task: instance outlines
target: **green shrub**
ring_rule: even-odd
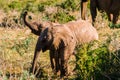
[[[55,14],[54,17],[56,20],[57,18],[57,21],[61,23],[65,23],[71,21],[75,19],[75,17],[64,12],[59,12]]]
[[[35,76],[31,74],[30,75],[28,71],[24,71],[22,74],[22,75],[19,80],[34,80],[35,78]]]
[[[111,28],[120,28],[120,24],[113,24],[111,21],[109,24],[110,29]]]
[[[75,2],[77,0],[68,0],[64,1],[64,2],[60,4],[60,7],[69,11],[72,11],[70,10],[74,11],[79,9],[78,5],[80,2],[79,1]]]
[[[60,23],[65,23],[70,21],[75,20],[75,16],[73,16],[66,12],[61,10],[61,11],[56,12],[58,13],[50,14],[46,14],[46,16],[42,18],[47,19],[51,21],[54,22],[58,21]]]
[[[41,3],[42,4],[38,4],[38,11],[43,12],[45,9],[45,5]]]
[[[115,53],[117,52],[111,53],[108,48],[109,44],[109,40],[108,42],[100,44],[100,46],[96,47],[98,48],[92,49],[92,46],[96,45],[94,43],[86,44],[83,45],[79,48],[77,48],[77,52],[78,52],[76,55],[76,66],[77,76],[76,80],[93,80],[91,79],[98,80],[107,80],[109,78],[113,79],[112,78],[113,75],[115,78],[116,74],[115,76],[114,73],[118,73],[120,71],[119,67],[120,67],[119,63],[120,57],[119,58],[115,56],[119,56]],[[109,77],[106,77],[107,76]]]
[[[45,7],[47,6],[51,6],[55,4],[56,0],[49,0],[51,1],[42,2],[38,4],[38,11],[42,12],[45,11]]]
[[[8,6],[10,9],[14,9],[21,10],[22,8],[22,4],[20,2],[16,1],[12,1]]]

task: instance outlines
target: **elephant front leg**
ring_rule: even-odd
[[[87,8],[87,2],[89,1],[85,0],[81,0],[81,17],[84,21],[85,20],[85,16]]]
[[[90,0],[90,10],[92,18],[92,23],[94,24],[97,14],[97,10],[96,7],[97,9],[96,1],[94,0]]]
[[[54,50],[50,50],[50,57],[51,67],[54,73],[55,73],[55,51]]]
[[[56,68],[55,68],[57,75],[59,75],[60,67],[60,57],[58,52],[56,52],[55,55],[55,63],[56,67],[55,65]]]
[[[115,25],[118,20],[119,13],[113,13],[113,21],[112,21]]]

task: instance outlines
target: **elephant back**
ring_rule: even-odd
[[[77,21],[73,21],[66,24],[66,26],[68,26],[74,36],[75,40],[76,40],[77,44],[87,43],[94,40],[98,40],[98,35],[97,31],[92,25],[92,24],[87,21],[79,20]]]
[[[105,11],[107,11],[108,12],[112,3],[114,0],[96,0],[96,3],[98,10]],[[115,1],[116,1],[117,0],[115,0]]]
[[[113,0],[112,4],[110,8],[111,13],[116,13],[114,12],[119,13],[120,11],[120,0]]]

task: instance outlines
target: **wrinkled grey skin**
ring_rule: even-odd
[[[120,0],[90,0],[90,10],[92,18],[92,21],[94,24],[95,20],[95,19],[97,15],[97,9],[102,12],[103,12],[103,11],[107,13],[108,19],[110,21],[114,23],[115,25],[116,23],[117,22],[120,11]],[[81,15],[82,19],[86,20],[85,19],[85,17],[87,6],[87,4],[88,0],[81,0]]]
[[[67,67],[68,61],[70,57],[74,52],[74,50],[77,44],[78,45],[82,43],[87,43],[94,40],[98,40],[98,34],[96,30],[90,23],[86,21],[79,20],[77,21],[72,21],[62,25],[59,25],[51,27],[46,28],[41,34],[39,38],[38,39],[35,50],[33,62],[32,67],[32,72],[35,73],[36,64],[40,51],[42,50],[43,52],[47,50],[53,51],[54,52],[50,54],[54,54],[52,55],[56,56],[55,59],[56,62],[55,62],[58,69],[59,71],[60,69],[60,75],[61,77],[66,76],[67,76],[68,72],[68,65]]]

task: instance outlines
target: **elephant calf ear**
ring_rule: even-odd
[[[67,39],[63,38],[63,36],[58,32],[56,32],[53,37],[53,45],[55,48],[56,49],[64,47],[68,45],[67,43]]]
[[[54,49],[58,49],[59,48],[60,40],[59,36],[55,36],[57,37],[53,37],[53,46],[56,48]]]
[[[61,36],[59,32],[58,33],[55,27],[51,27],[48,29],[51,29],[52,33],[51,34],[53,37],[53,46],[56,48],[54,49],[58,49],[61,42]]]

